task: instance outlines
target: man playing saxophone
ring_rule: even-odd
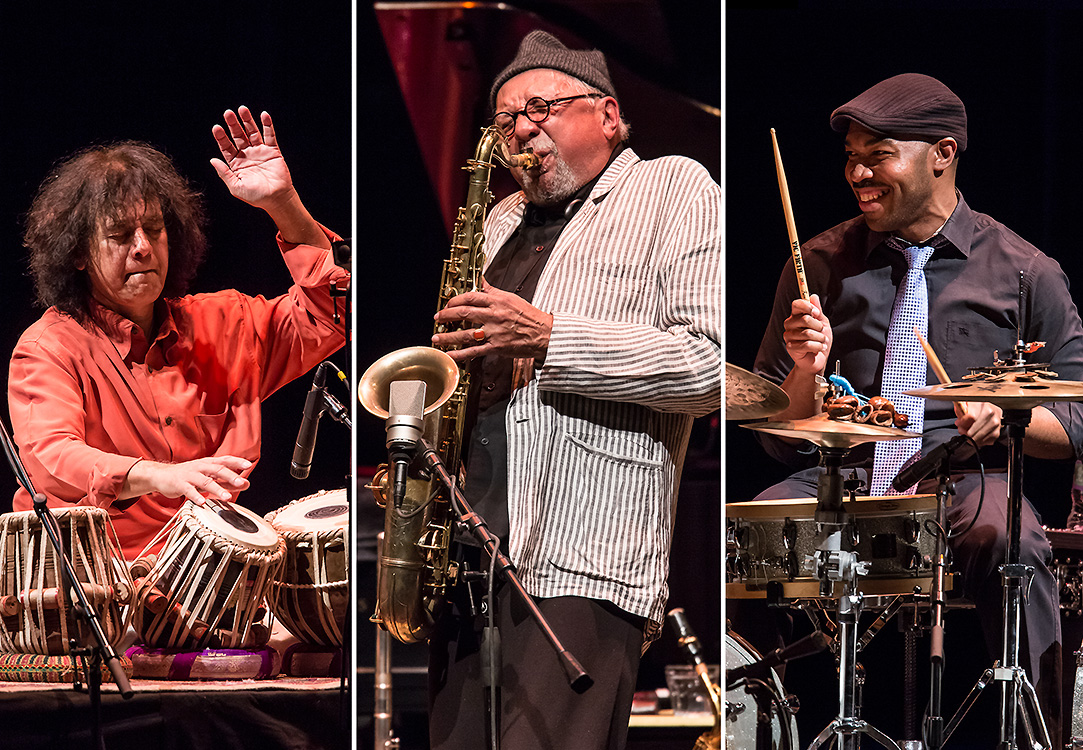
[[[523,190],[494,206],[485,224],[487,263],[482,288],[453,297],[436,316],[437,323],[466,324],[463,329],[433,335],[432,343],[460,362],[471,361],[473,425],[466,442],[466,497],[502,541],[526,586],[564,646],[581,661],[595,684],[582,695],[572,691],[546,639],[508,589],[498,581],[495,607],[503,654],[497,715],[501,748],[623,748],[640,654],[661,628],[668,590],[666,580],[677,487],[693,417],[717,410],[721,401],[721,285],[720,190],[700,164],[678,156],[643,162],[626,143],[628,134],[602,52],[570,49],[544,31],[526,35],[514,60],[496,77],[489,98],[511,154],[532,148],[541,164],[512,172]],[[432,748],[479,748],[488,729],[479,635],[463,584],[450,596],[455,606],[430,639],[430,736]],[[469,539],[460,539],[455,552],[473,570],[489,565]]]

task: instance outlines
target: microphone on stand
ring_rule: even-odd
[[[683,608],[675,608],[668,613],[670,623],[678,639],[679,645],[698,672],[701,666],[705,666],[704,660],[702,656],[702,646],[692,629]]]
[[[953,453],[968,442],[969,438],[963,435],[959,435],[933,449],[926,455],[901,471],[892,482],[892,487],[898,492],[904,492],[933,472],[943,459]]]
[[[830,638],[819,630],[787,646],[776,649],[761,659],[753,663],[726,670],[726,680],[729,685],[738,680],[755,673],[769,669],[789,661],[818,653],[826,649],[831,642]]]
[[[392,381],[389,386],[388,416],[385,423],[387,436],[386,442],[393,471],[392,497],[395,508],[400,508],[406,493],[407,472],[422,436],[426,388],[425,382],[417,380]]]
[[[325,387],[327,362],[323,362],[317,368],[312,385],[306,399],[302,419],[294,449],[290,472],[295,479],[306,479],[309,475],[312,463],[318,423],[327,408],[327,396]]]

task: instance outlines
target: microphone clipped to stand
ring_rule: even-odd
[[[352,422],[347,408],[326,389],[326,371],[331,368],[342,382],[348,382],[345,375],[328,359],[318,366],[310,389],[306,398],[303,415],[292,458],[290,473],[295,479],[306,479],[309,475],[312,463],[319,420],[326,412],[336,421],[345,425],[348,429],[352,429]]]

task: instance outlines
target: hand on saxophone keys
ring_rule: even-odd
[[[517,295],[491,286],[483,278],[480,290],[453,296],[444,308],[434,315],[435,322],[457,329],[435,334],[431,337],[433,346],[445,350],[457,363],[492,354],[513,358],[530,357],[538,363],[544,360],[553,326],[553,316],[536,308]]]

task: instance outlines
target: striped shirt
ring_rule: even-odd
[[[721,408],[721,190],[698,163],[679,156],[643,161],[628,148],[603,172],[585,204],[560,235],[539,281],[533,304],[555,316],[546,359],[536,371],[531,360],[517,361],[518,385],[507,411],[510,554],[528,591],[536,597],[579,596],[610,601],[627,612],[647,618],[647,637],[653,637],[661,625],[668,592],[666,581],[677,491],[692,419]],[[500,248],[521,221],[526,198],[518,192],[493,208],[486,225],[486,246]]]

